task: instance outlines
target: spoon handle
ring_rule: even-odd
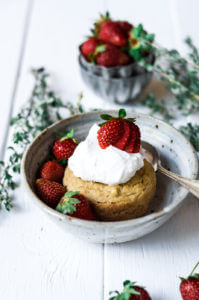
[[[178,183],[183,186],[187,189],[194,195],[198,198],[199,198],[199,180],[195,180],[183,177],[172,172],[167,170],[164,168],[159,164],[158,166],[158,170],[165,175],[169,177]]]

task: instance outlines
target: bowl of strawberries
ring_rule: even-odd
[[[128,170],[132,156],[139,157],[137,145],[140,149],[140,141],[149,143],[157,149],[164,164],[174,172],[189,178],[195,179],[197,175],[198,161],[194,149],[182,134],[168,124],[150,116],[138,113],[129,113],[126,120],[123,108],[119,112],[113,111],[96,111],[73,116],[62,120],[52,125],[39,134],[30,145],[24,154],[21,168],[24,187],[29,200],[33,203],[49,218],[66,232],[85,240],[97,243],[119,243],[137,239],[155,230],[167,221],[179,208],[188,193],[186,189],[171,181],[168,177],[157,174],[157,185],[156,194],[146,212],[138,217],[127,217],[126,213],[130,213],[129,199],[131,204],[137,203],[135,213],[146,203],[149,195],[146,193],[153,179],[141,170],[142,176],[135,179],[135,189],[129,186],[129,181],[119,184],[112,181],[119,170]],[[108,179],[109,184],[101,180],[85,178],[84,180],[80,178],[89,170],[93,170],[92,176],[100,175],[103,168],[105,171],[102,179]],[[79,158],[76,165],[79,171],[84,173],[80,176],[71,176],[69,168],[75,157]],[[98,138],[91,142],[93,135],[88,134],[95,124],[102,125]],[[105,149],[101,148],[101,141],[112,143],[114,138],[115,144]],[[100,148],[98,153],[93,150],[99,141]],[[80,154],[87,151],[91,154],[86,157]],[[121,163],[127,156],[125,169]],[[126,123],[131,124],[131,130],[127,130]],[[120,217],[124,211],[123,218],[116,219],[116,214]],[[121,136],[115,142],[115,134]],[[122,171],[122,181],[126,173]],[[138,189],[139,181],[143,189]],[[134,198],[134,191],[139,195]],[[143,184],[148,177],[147,185]],[[105,124],[101,124],[102,116]],[[138,126],[132,126],[135,121]],[[116,160],[111,158],[116,154]],[[98,159],[103,162],[97,164]],[[140,127],[140,133],[136,127]],[[108,116],[113,116],[112,120]],[[108,162],[112,160],[112,165]],[[131,193],[133,198],[129,198]]]
[[[79,60],[80,72],[83,80],[89,88],[90,88],[98,95],[104,99],[112,102],[121,103],[136,99],[152,79],[153,74],[145,66],[152,66],[155,61],[155,57],[153,51],[152,43],[154,39],[154,34],[147,33],[141,23],[136,27],[126,21],[116,21],[111,19],[108,12],[105,16],[101,15],[99,20],[94,23],[91,36],[79,46]]]

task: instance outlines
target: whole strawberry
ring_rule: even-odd
[[[48,205],[53,208],[55,208],[60,200],[62,198],[66,191],[65,187],[59,183],[42,178],[36,180],[36,185],[38,194],[41,199]]]
[[[105,44],[107,45],[104,45],[104,50],[97,54],[96,59],[96,63],[99,65],[107,67],[111,67],[125,65],[129,62],[129,58],[127,54],[122,51],[117,47],[113,45],[109,44]]]
[[[108,21],[104,21],[101,25],[99,34],[99,38],[105,42],[111,43],[112,44],[116,46],[120,46],[121,47],[126,45],[127,43],[127,38],[125,33],[118,23],[118,22],[110,20],[106,20]]]
[[[118,21],[118,23],[123,30],[126,34],[128,37],[129,33],[133,27],[134,26],[126,21]]]
[[[199,300],[199,274],[194,273],[195,269],[198,267],[199,263],[199,261],[194,268],[189,276],[185,279],[186,278],[181,278],[180,290],[182,297],[183,300]]]
[[[113,117],[109,115],[101,115],[101,118],[107,121],[99,125],[101,128],[98,130],[97,137],[99,145],[102,149],[104,149],[111,145],[121,150],[123,150],[129,153],[136,153],[140,151],[140,132],[138,126],[134,124],[135,119],[130,118],[126,118],[126,112],[124,109],[120,109],[117,117]]]
[[[65,194],[60,201],[56,208],[56,210],[65,214],[78,218],[88,220],[93,220],[95,219],[89,203],[87,199],[77,191],[75,192],[66,192]]]
[[[108,299],[111,300],[151,300],[151,298],[147,291],[142,287],[138,286],[135,285],[135,282],[132,282],[128,280],[127,280],[123,282],[123,288],[124,286],[122,293],[120,293],[117,291],[111,292],[109,293],[110,295],[114,293],[116,293],[116,295]]]
[[[64,175],[64,169],[58,162],[54,161],[48,161],[42,166],[40,174],[41,178],[43,178],[52,181],[61,182],[62,179]]]
[[[95,52],[97,45],[98,47],[99,41],[97,38],[93,37],[94,38],[91,38],[84,42],[81,46],[81,52],[84,57],[88,60],[90,61],[92,57],[92,56]]]
[[[63,137],[58,139],[54,144],[53,149],[53,153],[55,157],[58,161],[64,160],[68,160],[69,157],[72,156],[72,155],[74,151],[77,146],[77,141],[73,138],[74,132],[74,130],[70,130],[72,131]]]

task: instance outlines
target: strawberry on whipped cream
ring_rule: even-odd
[[[129,153],[125,151],[119,149],[111,145],[106,148],[107,149],[102,149],[99,145],[97,137],[97,133],[100,128],[96,123],[91,128],[88,135],[86,139],[77,146],[72,156],[69,158],[68,163],[69,168],[71,169],[76,177],[80,177],[82,180],[89,181],[93,181],[110,185],[116,185],[128,182],[135,174],[136,172],[144,166],[144,158],[140,152],[136,153]]]

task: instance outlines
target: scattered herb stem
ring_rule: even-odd
[[[8,149],[11,153],[8,162],[0,161],[0,206],[4,206],[9,211],[12,207],[12,192],[17,186],[14,173],[20,173],[20,167],[23,154],[27,146],[37,134],[56,121],[61,119],[61,116],[59,112],[60,108],[65,109],[72,115],[84,112],[81,103],[82,94],[79,94],[77,104],[75,107],[71,102],[65,103],[49,88],[47,80],[49,75],[44,68],[33,69],[32,72],[35,81],[33,89],[29,100],[17,115],[17,116],[12,119],[10,123],[14,128],[14,132],[12,138],[13,146],[8,147]]]

